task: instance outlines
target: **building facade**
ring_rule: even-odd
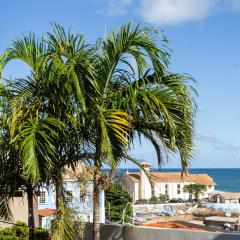
[[[20,193],[20,195],[15,197],[11,199],[8,206],[11,213],[10,219],[7,220],[1,219],[0,224],[0,228],[12,227],[12,224],[16,223],[18,221],[23,222],[26,224],[28,224],[28,207],[27,194],[21,191],[19,191]],[[33,200],[34,218],[36,227],[39,227],[39,222],[37,214],[37,210],[38,208],[37,204],[37,200],[35,197]]]
[[[215,184],[213,180],[209,175],[205,174],[189,174],[182,176],[180,172],[150,172],[150,164],[145,162],[141,164],[143,169],[140,169],[140,172],[127,172],[123,175],[121,183],[123,188],[132,196],[134,201],[142,199],[149,199],[153,196],[159,196],[160,194],[164,194],[168,195],[170,199],[176,198],[180,198],[186,200],[192,199],[192,195],[183,191],[185,185],[194,184],[200,184],[206,186],[206,191],[201,194],[199,198],[208,198],[209,193],[213,192],[215,188]]]
[[[212,202],[219,203],[240,203],[240,193],[238,192],[216,192],[212,194],[211,195],[209,198]]]
[[[84,194],[81,191],[81,186],[79,182],[73,173],[72,169],[67,169],[62,177],[63,179],[63,186],[66,193],[66,200],[70,208],[71,208],[77,213],[78,217],[88,222],[92,222],[93,218],[93,203],[92,199],[93,193],[93,185],[90,181],[87,187],[87,192],[85,189]],[[54,217],[54,209],[56,209],[56,193],[54,184],[50,184],[49,186],[44,186],[40,188],[38,199],[38,207],[40,219],[41,224],[43,228],[49,228],[51,221]],[[100,222],[105,224],[105,192],[101,190],[100,195]],[[80,166],[78,171],[82,171]]]

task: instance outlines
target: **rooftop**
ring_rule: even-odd
[[[184,175],[182,176],[180,172],[151,172],[149,175],[150,178],[153,182],[157,183],[162,182],[182,182],[180,181],[189,182],[194,182],[198,184],[207,185],[215,185],[215,184],[213,180],[209,175],[205,174],[190,174]],[[140,180],[140,173],[135,173],[129,172],[128,174],[131,179],[135,182],[139,182]]]
[[[37,215],[40,216],[44,217],[54,215],[56,214],[56,210],[55,209],[51,209],[47,208],[46,209],[42,209],[37,211]]]
[[[240,199],[240,192],[218,192],[217,194],[222,196],[226,199],[233,199],[231,200],[236,199],[238,199],[236,200]]]

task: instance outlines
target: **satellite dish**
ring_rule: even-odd
[[[231,217],[233,215],[229,212],[227,212],[225,213],[226,217]]]

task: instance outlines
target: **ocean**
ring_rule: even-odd
[[[203,173],[207,174],[212,177],[214,181],[216,184],[215,189],[221,191],[236,192],[240,192],[240,168],[233,168],[235,169],[229,168],[190,168],[189,171],[190,173],[199,174]],[[151,169],[151,171],[156,171],[173,172],[182,171],[179,169],[168,169],[164,168],[160,169],[154,168],[155,169]],[[127,170],[130,171],[138,172],[140,170],[137,168],[130,168],[126,169],[122,168],[118,170],[118,174],[122,174],[126,172]]]

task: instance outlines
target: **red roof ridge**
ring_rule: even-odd
[[[41,209],[37,211],[37,215],[40,216],[44,217],[47,216],[55,215],[56,213],[56,209],[44,208],[46,209]]]

